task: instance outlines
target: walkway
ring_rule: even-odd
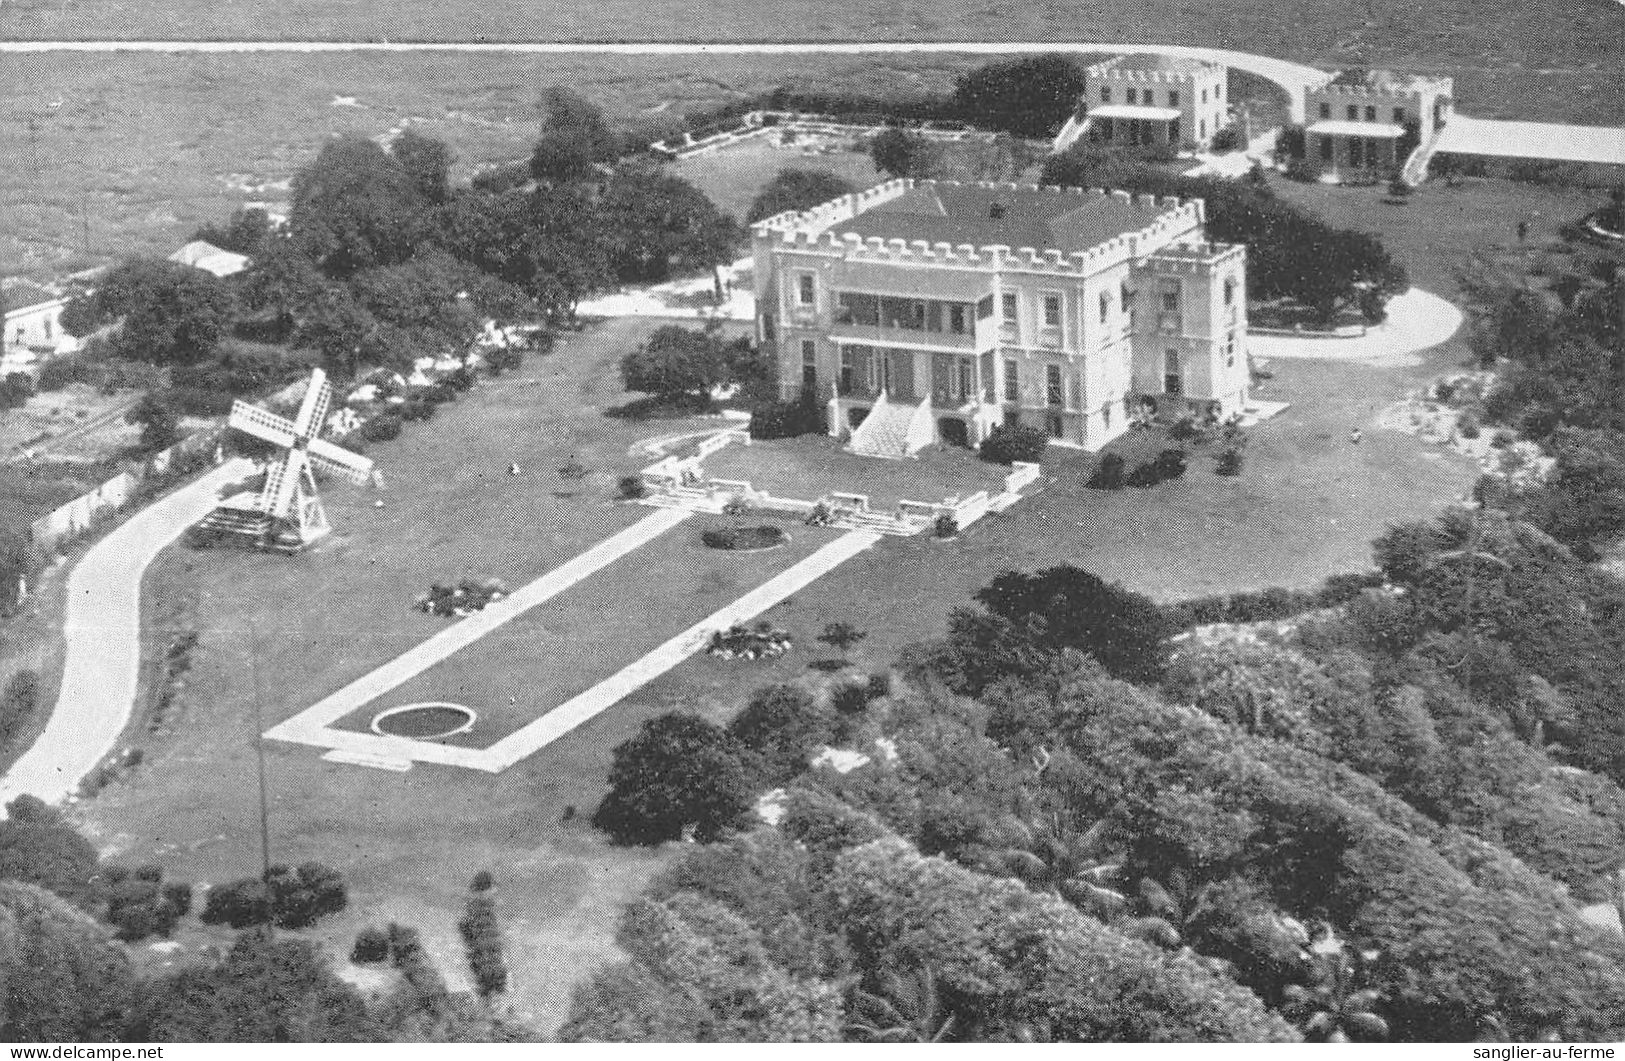
[[[0,781],[0,806],[25,793],[54,804],[68,797],[115,746],[133,711],[140,675],[140,584],[146,567],[160,551],[214,507],[220,487],[251,474],[256,466],[246,459],[229,461],[143,510],[89,548],[68,578],[64,627],[66,648],[60,694],[44,732]]]
[[[612,706],[706,647],[712,633],[751,620],[880,540],[875,532],[851,531],[671,639],[599,684],[567,701],[484,750],[333,728],[329,725],[463,646],[443,652],[429,648],[446,635],[434,638],[266,733],[270,738],[330,748],[329,759],[399,770],[419,761],[498,773],[526,758]],[[673,526],[689,513],[663,509],[634,526],[634,530],[664,518]],[[477,621],[505,601],[461,621],[449,634]],[[467,644],[513,616],[508,616],[462,639]],[[419,667],[423,658],[436,657]]]
[[[1582,163],[1625,165],[1625,127],[1584,126],[1484,119],[1455,114],[1451,116],[1435,143],[1434,151],[1498,157],[1529,158]]]
[[[1421,363],[1420,352],[1447,341],[1457,332],[1463,320],[1463,313],[1448,300],[1414,287],[1389,301],[1387,319],[1360,336],[1344,338],[1248,334],[1249,353],[1256,360],[1293,359],[1355,362],[1380,367],[1408,367]]]

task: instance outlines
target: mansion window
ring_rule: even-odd
[[[987,295],[976,303],[976,316],[978,320],[984,320],[992,317],[994,309],[994,300],[992,295]]]
[[[1200,102],[1204,104],[1207,102],[1207,89],[1203,88],[1200,92]]]
[[[1058,439],[1064,437],[1064,420],[1061,415],[1052,413],[1047,416],[1047,424],[1049,437]]]
[[[1224,304],[1228,306],[1233,304],[1236,285],[1234,278],[1228,278],[1224,281],[1223,288],[1223,298]]]
[[[1132,104],[1137,103],[1137,90],[1134,88],[1126,88],[1126,97],[1127,103]]]
[[[957,399],[969,400],[975,396],[973,361],[962,357],[959,361],[956,382],[957,386],[954,395]]]
[[[967,330],[967,305],[954,303],[948,306],[948,331],[953,334],[964,334]]]
[[[1110,86],[1103,86],[1100,90],[1100,102],[1104,104],[1110,104],[1112,95]]]
[[[800,305],[807,306],[813,305],[815,301],[815,277],[811,274],[799,274],[798,279],[798,301]]]
[[[1164,362],[1164,393],[1176,396],[1182,394],[1182,381],[1180,353],[1177,349],[1170,348],[1165,351]]]
[[[1007,292],[1002,294],[1002,318],[1004,322],[1011,324],[1016,323],[1018,315],[1018,305],[1016,292]]]
[[[1043,318],[1045,327],[1059,327],[1061,323],[1061,297],[1056,294],[1044,294],[1043,299]]]
[[[1226,367],[1233,367],[1235,363],[1235,357],[1236,337],[1234,331],[1228,334],[1225,348],[1226,352]]]
[[[1180,94],[1176,91],[1170,91],[1168,94],[1169,98],[1168,103],[1169,107],[1177,108],[1180,104]]]
[[[1331,137],[1320,137],[1320,154],[1323,161],[1331,162],[1334,157],[1334,143]]]
[[[802,384],[809,389],[816,388],[817,380],[816,360],[817,356],[817,343],[813,340],[803,340],[801,344],[802,360]]]
[[[771,314],[763,314],[761,318],[761,324],[762,334],[764,341],[775,341],[774,320]]]
[[[1101,323],[1106,323],[1108,319],[1110,308],[1110,293],[1102,291],[1099,297],[1099,319]]]
[[[1324,102],[1319,103],[1319,117],[1323,120],[1330,119],[1331,113],[1330,103]]]
[[[1134,310],[1133,293],[1125,280],[1120,286],[1120,296],[1123,307],[1128,316],[1130,328],[1132,327],[1134,319]]]
[[[1371,122],[1376,122],[1376,107],[1373,105],[1369,105],[1365,107],[1365,120]]]
[[[1406,110],[1402,107],[1395,107],[1393,110],[1393,120],[1394,124],[1403,125],[1406,119]]]
[[[847,395],[852,393],[856,381],[857,369],[855,354],[852,348],[842,347],[841,351],[839,380],[838,387],[840,394]]]
[[[1358,106],[1349,104],[1346,108],[1346,114],[1347,120],[1354,121],[1358,120],[1359,112]]]
[[[1062,405],[1064,400],[1061,368],[1057,365],[1047,365],[1046,370],[1046,401],[1048,405],[1057,406]]]
[[[1017,360],[1005,360],[1004,365],[1004,399],[1009,402],[1018,402],[1020,397],[1019,374],[1019,366]]]
[[[1180,289],[1177,281],[1163,282],[1159,289],[1161,308],[1163,312],[1176,313],[1180,310]]]

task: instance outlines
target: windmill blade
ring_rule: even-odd
[[[298,437],[294,423],[281,416],[240,400],[235,400],[228,421],[228,426],[281,447],[287,447]]]
[[[320,367],[314,368],[294,424],[295,430],[301,438],[312,439],[319,435],[322,425],[322,420],[331,396],[331,389],[327,382],[325,372]]]
[[[319,470],[346,479],[359,485],[365,485],[372,476],[374,464],[372,460],[324,440],[316,439],[310,442],[307,452],[312,464]]]
[[[260,498],[261,510],[274,517],[286,518],[301,476],[306,468],[306,457],[303,448],[294,448],[289,450],[282,462],[272,464],[268,472],[266,483]]]

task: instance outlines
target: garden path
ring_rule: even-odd
[[[90,547],[68,577],[64,629],[66,648],[60,693],[44,732],[0,781],[0,806],[26,793],[53,804],[68,798],[115,745],[132,713],[140,679],[140,585],[145,569],[158,553],[216,506],[220,488],[255,471],[252,461],[239,458],[225,463],[142,510]]]
[[[1370,328],[1362,335],[1343,338],[1307,336],[1249,334],[1248,345],[1252,357],[1267,361],[1275,358],[1356,362],[1381,367],[1409,367],[1423,363],[1418,353],[1449,340],[1459,328],[1464,316],[1454,304],[1439,296],[1414,287],[1387,302],[1388,317],[1383,323]]]
[[[688,517],[688,511],[662,509],[503,600],[466,619],[267,732],[269,738],[331,749],[326,759],[401,771],[415,762],[430,762],[499,774],[607,709],[704,648],[713,632],[753,619],[880,540],[879,533],[851,531],[690,627],[613,675],[486,748],[473,748],[331,728],[331,724],[504,623]]]

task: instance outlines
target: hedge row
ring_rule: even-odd
[[[1292,590],[1280,587],[1271,587],[1260,591],[1208,596],[1163,606],[1163,614],[1171,629],[1182,630],[1213,623],[1247,623],[1282,620],[1314,610],[1339,606],[1350,602],[1366,589],[1382,586],[1384,580],[1379,571],[1366,573],[1333,575],[1317,590]]]

